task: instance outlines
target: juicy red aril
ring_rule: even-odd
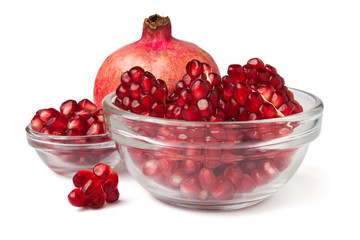
[[[248,60],[247,64],[257,69],[261,69],[264,68],[264,64],[262,60],[258,58],[251,58],[253,59]]]
[[[132,68],[129,71],[129,75],[132,81],[140,83],[142,77],[144,73],[144,70],[140,67],[137,66]]]
[[[194,81],[191,86],[191,92],[194,99],[194,101],[205,98],[208,95],[209,91],[209,85],[205,80],[199,79],[195,81]]]
[[[197,176],[192,176],[185,179],[185,180],[181,182],[180,187],[180,192],[186,196],[189,197],[194,197],[198,195],[201,190],[201,188]]]
[[[196,174],[200,171],[200,166],[201,168],[200,162],[191,160],[188,159],[183,161],[181,166],[184,172],[189,175]]]
[[[158,166],[161,172],[165,175],[170,175],[176,172],[176,171],[178,167],[178,162],[176,161],[163,158],[164,159],[160,159],[158,163]]]
[[[184,120],[191,121],[197,121],[200,117],[201,116],[199,108],[195,105],[191,104],[192,105],[186,104],[183,108],[181,112],[182,117]]]
[[[215,183],[211,189],[211,194],[215,199],[222,200],[231,200],[233,197],[235,192],[235,188],[233,184],[227,177],[223,176],[218,176]]]
[[[49,109],[44,109],[38,110],[36,114],[40,116],[39,117],[42,121],[46,123],[48,120],[52,118],[60,115],[60,112],[53,108],[47,108]]]
[[[104,131],[103,124],[99,122],[96,122],[92,124],[89,128],[86,133],[86,135],[97,135],[104,134]]]
[[[195,59],[187,63],[186,68],[186,72],[192,77],[194,77],[203,71],[202,67],[202,63],[199,61]]]
[[[67,127],[67,123],[65,119],[63,117],[59,116],[51,118],[47,121],[46,126],[53,129],[65,129]]]
[[[74,206],[78,207],[82,207],[86,205],[86,199],[82,193],[80,188],[75,188],[69,193],[68,198],[69,202]]]
[[[66,119],[68,119],[74,112],[78,110],[79,107],[76,101],[74,100],[68,100],[64,102],[60,105],[60,112],[62,116]]]
[[[250,176],[247,174],[243,174],[240,180],[235,184],[235,189],[236,187],[237,192],[241,193],[250,192],[256,187],[255,183],[251,176]]]
[[[232,64],[234,65],[229,65],[228,70],[227,72],[230,77],[237,82],[244,82],[246,78],[245,75],[245,73],[241,65],[237,64]]]
[[[259,109],[263,102],[262,98],[260,94],[256,92],[251,92],[245,102],[245,108],[250,112],[254,113],[258,112]]]
[[[75,130],[80,132],[84,132],[86,129],[87,124],[85,119],[79,116],[74,116],[69,119],[67,123],[67,129],[72,130],[70,129]]]
[[[203,167],[200,171],[198,175],[199,181],[199,182],[201,186],[204,190],[210,191],[214,185],[216,181],[216,177],[213,171],[212,170],[205,167]]]
[[[72,205],[77,207],[88,206],[95,209],[100,208],[104,205],[105,201],[109,203],[117,201],[120,195],[117,187],[118,181],[118,176],[116,172],[109,166],[103,163],[99,163],[91,170],[85,169],[80,171],[75,174],[73,178],[73,182],[76,188],[68,194],[68,200]]]
[[[79,108],[82,109],[89,111],[91,114],[95,113],[97,111],[97,107],[94,103],[87,99],[84,99],[78,102],[78,104]]]
[[[235,184],[240,181],[243,175],[243,172],[241,168],[237,165],[229,165],[224,171],[224,176],[225,176],[234,184]]]
[[[148,72],[144,72],[144,73],[140,82],[141,82],[141,87],[144,92],[145,93],[149,93],[153,87],[153,86],[157,85],[156,79],[152,74]]]
[[[34,131],[41,132],[42,129],[44,125],[44,122],[41,120],[39,115],[37,114],[36,114],[31,121],[31,127]]]
[[[278,117],[278,113],[274,106],[271,104],[267,102],[264,102],[259,109],[259,113],[262,119],[274,118]]]
[[[188,176],[182,169],[178,169],[175,173],[171,175],[169,180],[171,185],[174,187],[179,187],[183,180],[184,181]]]
[[[234,93],[234,97],[237,102],[243,105],[244,105],[246,100],[251,92],[251,90],[245,83],[241,83],[241,82],[236,84],[236,88]]]

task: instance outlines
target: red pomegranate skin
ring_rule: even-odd
[[[172,92],[176,84],[186,73],[184,66],[193,59],[197,59],[210,65],[212,72],[220,74],[217,65],[212,57],[205,51],[196,45],[192,43],[180,40],[171,36],[171,23],[168,17],[162,17],[154,15],[144,20],[143,31],[141,39],[133,43],[127,45],[117,50],[105,59],[97,74],[94,87],[94,102],[101,108],[103,98],[110,92],[115,91],[120,82],[120,78],[122,73],[135,66],[140,66],[146,71],[153,73],[156,78],[164,80],[167,84],[169,92]]]

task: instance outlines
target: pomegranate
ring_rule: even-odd
[[[210,55],[195,44],[174,38],[171,33],[171,23],[169,18],[160,16],[156,14],[145,19],[143,25],[143,30],[141,39],[135,42],[125,46],[117,50],[105,59],[97,74],[94,87],[94,98],[95,104],[101,107],[103,98],[109,93],[115,90],[119,84],[120,78],[123,73],[134,66],[140,66],[145,70],[153,73],[156,77],[164,80],[167,84],[169,91],[173,90],[178,80],[186,73],[184,67],[190,60],[194,58],[207,63],[211,66],[213,72],[219,73],[218,67],[213,59]]]
[[[88,206],[95,209],[100,208],[105,204],[105,202],[111,203],[117,201],[120,195],[117,187],[118,181],[118,176],[116,172],[109,166],[102,163],[98,163],[92,170],[86,169],[78,171],[73,177],[73,183],[76,188],[70,192],[68,196],[68,200],[73,206],[80,207]]]

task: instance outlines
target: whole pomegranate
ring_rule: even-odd
[[[199,61],[208,63],[212,67],[212,72],[219,73],[218,67],[213,59],[210,55],[195,44],[174,38],[171,34],[171,23],[169,18],[160,16],[156,14],[144,19],[143,31],[141,39],[133,43],[127,45],[117,50],[105,59],[97,74],[94,87],[94,101],[100,108],[102,105],[102,101],[105,96],[116,89],[120,82],[121,74],[134,66],[139,66],[145,70],[150,72],[158,78],[163,79],[167,84],[169,92],[173,90],[178,80],[180,80],[186,72],[183,66],[193,59],[198,59]]]

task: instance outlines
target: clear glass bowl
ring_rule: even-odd
[[[115,94],[114,92],[106,96],[103,103],[105,126],[110,137],[115,141],[119,153],[131,175],[148,191],[157,198],[165,202],[179,206],[202,209],[236,209],[250,206],[262,201],[276,192],[292,177],[303,160],[309,144],[320,134],[323,108],[322,101],[317,97],[301,90],[291,89],[297,101],[303,106],[304,112],[287,117],[272,119],[241,122],[196,122],[162,119],[135,114],[120,109],[112,104]]]
[[[119,155],[117,152],[115,144],[106,134],[91,136],[58,136],[45,134],[37,132],[31,129],[30,124],[26,128],[26,134],[29,145],[33,147],[44,163],[52,170],[58,174],[71,177],[78,171],[84,169],[91,169],[98,163],[104,163],[109,165],[116,169],[121,169],[121,163]]]

